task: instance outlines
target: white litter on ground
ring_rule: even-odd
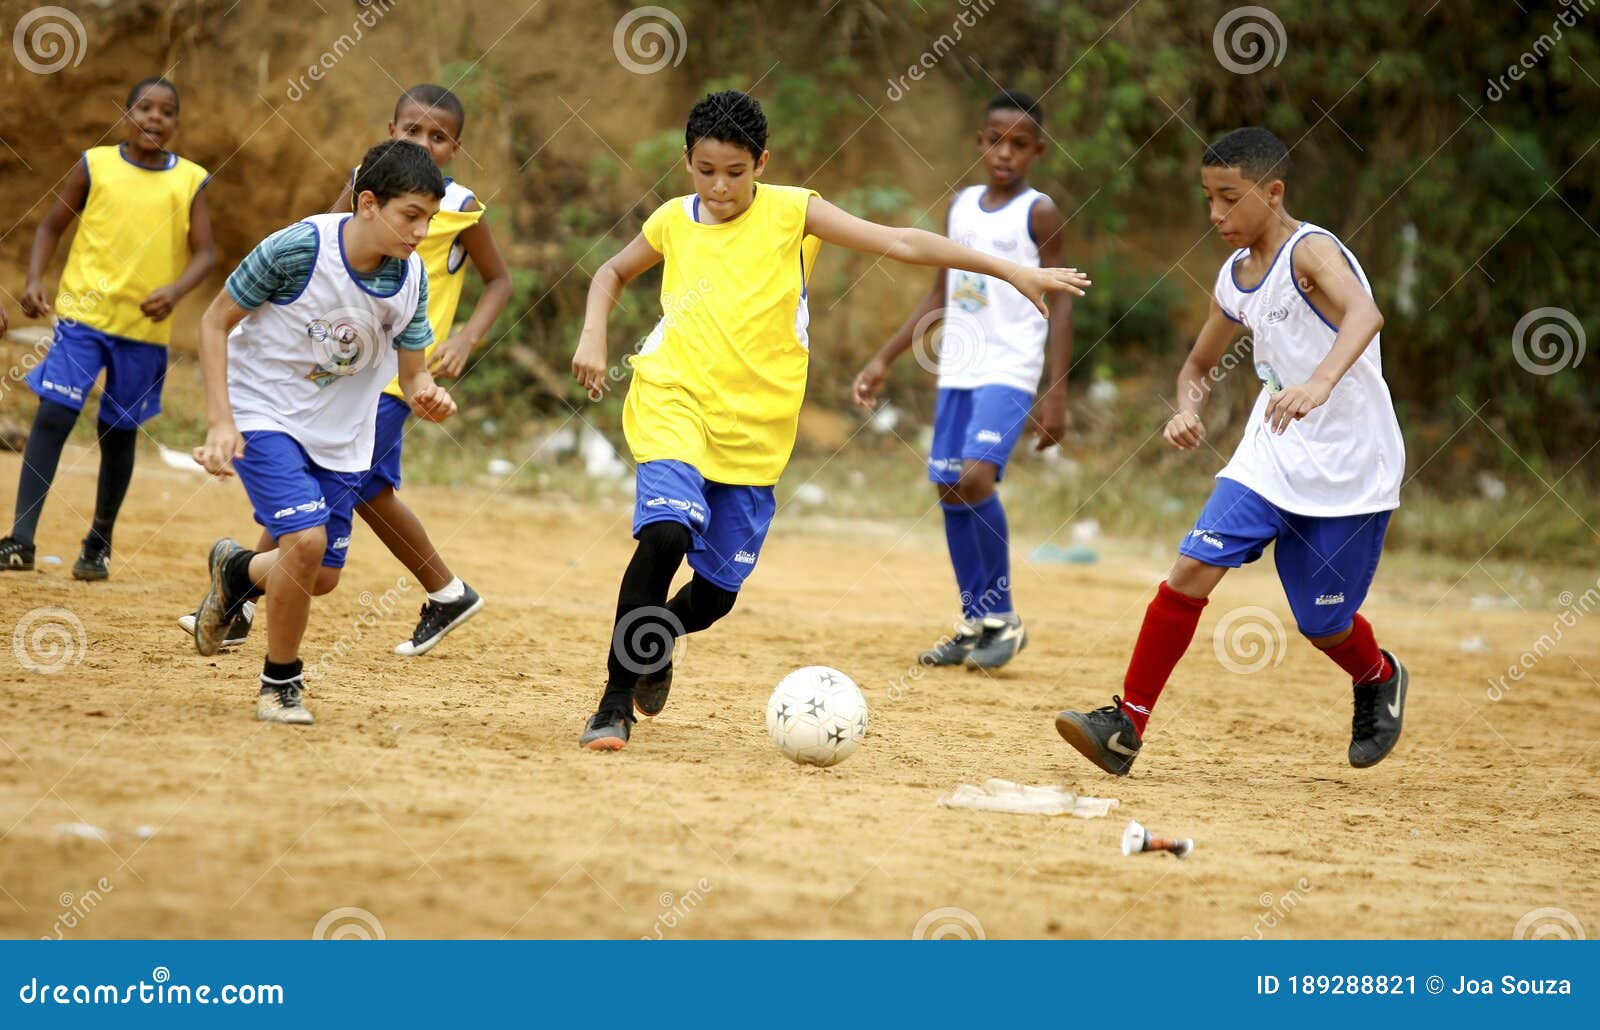
[[[205,469],[194,461],[192,455],[158,444],[159,455],[163,463],[172,468],[183,471],[205,475]]]
[[[1052,785],[1039,786],[1023,785],[1007,780],[993,778],[985,781],[982,788],[960,783],[950,795],[941,796],[938,801],[941,807],[1022,814],[1071,815],[1081,818],[1099,818],[1108,815],[1110,809],[1120,804],[1116,799],[1081,796],[1064,787]]]

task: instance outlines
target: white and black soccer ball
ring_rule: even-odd
[[[840,763],[857,749],[865,737],[868,721],[868,706],[859,688],[849,677],[835,669],[822,666],[800,668],[786,676],[773,691],[767,707],[767,728],[779,750],[796,763],[824,767]]]

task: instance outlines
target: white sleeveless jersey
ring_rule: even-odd
[[[1044,368],[1047,321],[1027,298],[1004,280],[952,268],[947,272],[944,323],[941,336],[938,387],[968,389],[991,385],[1006,385],[1033,393],[1037,388]],[[993,212],[982,209],[981,199],[987,187],[979,185],[963,189],[950,207],[948,237],[975,250],[1026,266],[1039,267],[1039,252],[1028,225],[1033,204],[1044,195],[1030,187]]]
[[[1292,274],[1294,247],[1309,234],[1321,234],[1335,240],[1368,295],[1371,285],[1353,254],[1327,230],[1304,222],[1281,247],[1261,283],[1251,290],[1239,286],[1234,269],[1249,251],[1237,250],[1221,268],[1213,294],[1223,312],[1246,328],[1252,338],[1257,372],[1264,384],[1234,455],[1217,476],[1237,481],[1281,508],[1297,514],[1326,518],[1396,509],[1404,470],[1404,444],[1382,370],[1380,341],[1376,336],[1332,391],[1327,402],[1276,436],[1262,420],[1272,389],[1305,383],[1331,350],[1338,331],[1311,305]]]
[[[339,229],[349,214],[323,214],[304,219],[318,229],[318,250],[309,280],[296,299],[282,304],[270,301],[248,314],[231,333],[228,342],[228,385],[236,426],[242,431],[268,430],[284,432],[296,440],[316,464],[337,472],[362,472],[372,465],[378,393],[397,373],[394,339],[407,328],[416,311],[424,270],[416,253],[407,258],[404,278],[396,292],[382,297],[370,291],[347,267]]]

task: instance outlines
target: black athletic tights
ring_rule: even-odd
[[[33,544],[45,500],[54,479],[61,454],[78,414],[74,409],[42,398],[24,450],[22,471],[19,480],[12,536],[26,544]],[[137,438],[137,429],[116,429],[101,421],[98,426],[101,461],[91,536],[98,536],[109,546],[115,520],[130,483],[134,464]]]
[[[668,601],[667,596],[671,583],[691,544],[690,531],[680,523],[666,521],[649,524],[639,533],[637,549],[622,579],[608,662],[608,682],[601,709],[618,709],[631,715],[634,685],[641,672],[655,672],[667,664],[676,636],[705,629],[730,612],[738,595],[719,587],[697,574]]]

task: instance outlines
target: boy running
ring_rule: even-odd
[[[487,223],[482,220],[486,210],[470,188],[446,176],[444,197],[417,252],[426,269],[428,286],[427,318],[435,340],[424,352],[431,374],[441,378],[460,378],[472,349],[483,339],[511,296],[511,277]],[[485,601],[449,569],[417,515],[399,498],[402,444],[411,411],[396,377],[378,397],[374,448],[371,465],[357,487],[355,511],[428,593],[412,636],[394,648],[396,655],[419,656],[434,648],[447,634],[481,611]],[[390,138],[419,144],[442,170],[460,149],[465,116],[460,100],[442,85],[422,84],[401,94],[388,130]],[[469,259],[484,282],[484,289],[466,324],[452,333]],[[243,606],[230,623],[222,647],[231,648],[242,644],[251,626],[251,609]],[[354,175],[332,210],[336,214],[351,211]],[[184,615],[179,623],[192,633],[195,616]],[[259,550],[272,548],[271,536],[264,530]]]
[[[267,721],[310,725],[313,716],[304,708],[300,649],[312,597],[333,590],[346,559],[357,488],[371,463],[377,411],[373,399],[396,372],[414,413],[438,422],[455,412],[454,401],[430,376],[424,354],[433,337],[427,318],[428,282],[417,250],[446,190],[437,166],[423,147],[392,139],[367,151],[355,180],[353,213],[317,215],[275,233],[256,247],[231,276],[202,319],[200,348],[210,422],[206,441],[193,455],[212,475],[237,475],[276,547],[252,553],[227,537],[213,544],[209,556],[210,587],[198,606],[193,640],[200,655],[216,654],[232,617],[244,602],[265,593],[269,619],[267,653],[258,697],[257,718]]]
[[[1163,434],[1179,450],[1194,450],[1207,438],[1200,416],[1217,365],[1241,328],[1252,334],[1257,373],[1264,385],[1234,456],[1218,474],[1215,490],[1179,550],[1180,557],[1147,610],[1125,677],[1124,695],[1091,712],[1062,711],[1055,721],[1060,735],[1092,762],[1112,775],[1126,775],[1139,752],[1150,713],[1194,633],[1208,597],[1229,569],[1254,561],[1273,543],[1275,564],[1301,633],[1353,679],[1354,709],[1348,761],[1358,769],[1375,765],[1391,752],[1400,737],[1409,674],[1393,653],[1379,649],[1371,626],[1359,611],[1377,568],[1389,516],[1397,506],[1404,467],[1403,442],[1382,370],[1378,335],[1384,321],[1359,262],[1330,232],[1288,214],[1283,199],[1291,162],[1283,143],[1263,128],[1241,128],[1218,139],[1203,152],[1201,177],[1212,220],[1224,240],[1237,247],[1217,276],[1209,315],[1177,380],[1177,408]]]
[[[35,532],[67,438],[98,376],[106,372],[96,428],[101,456],[94,515],[71,575],[89,581],[108,579],[114,523],[132,478],[139,427],[160,412],[173,308],[214,268],[215,252],[203,191],[207,170],[167,150],[179,129],[178,88],[162,77],[137,82],[127,96],[122,121],[125,138],[120,144],[93,147],[82,154],[35,234],[21,309],[30,319],[57,316],[53,341],[45,359],[25,379],[41,400],[24,450],[11,533],[0,540],[0,570],[29,571],[35,567]],[[76,216],[78,225],[52,307],[42,278],[63,233]]]
[[[937,489],[963,614],[954,632],[920,655],[922,665],[998,669],[1025,648],[1028,638],[1011,600],[1008,524],[996,487],[1029,416],[1048,350],[1051,381],[1041,400],[1035,451],[1059,443],[1065,429],[1066,378],[1073,345],[1070,297],[1053,303],[1048,318],[1004,279],[961,271],[949,275],[940,268],[931,289],[901,327],[855,378],[854,397],[864,407],[873,407],[891,364],[936,317],[944,320],[934,432],[927,476]],[[1041,104],[1027,93],[1004,89],[989,101],[976,139],[988,179],[987,186],[970,186],[956,195],[947,218],[947,236],[967,246],[1029,267],[1061,265],[1063,216],[1053,200],[1027,184],[1027,169],[1044,151]]]
[[[1006,280],[1042,312],[1046,292],[1080,292],[1090,281],[1074,270],[1030,268],[964,247],[928,231],[884,227],[849,215],[805,188],[758,182],[768,160],[766,119],[759,104],[745,93],[726,91],[705,96],[689,113],[684,159],[696,192],[664,203],[646,221],[641,232],[598,271],[590,288],[585,323],[572,366],[574,377],[596,397],[607,382],[607,322],[625,284],[662,261],[662,321],[632,362],[634,375],[624,406],[624,430],[638,469],[634,531],[638,546],[621,582],[603,697],[580,737],[582,748],[619,751],[629,740],[635,709],[649,717],[663,711],[671,683],[673,638],[704,629],[731,611],[740,588],[753,569],[775,510],[774,489],[792,451],[804,391],[809,351],[806,281],[821,240],[913,264],[954,267]],[[686,555],[695,576],[668,602],[668,589]]]

